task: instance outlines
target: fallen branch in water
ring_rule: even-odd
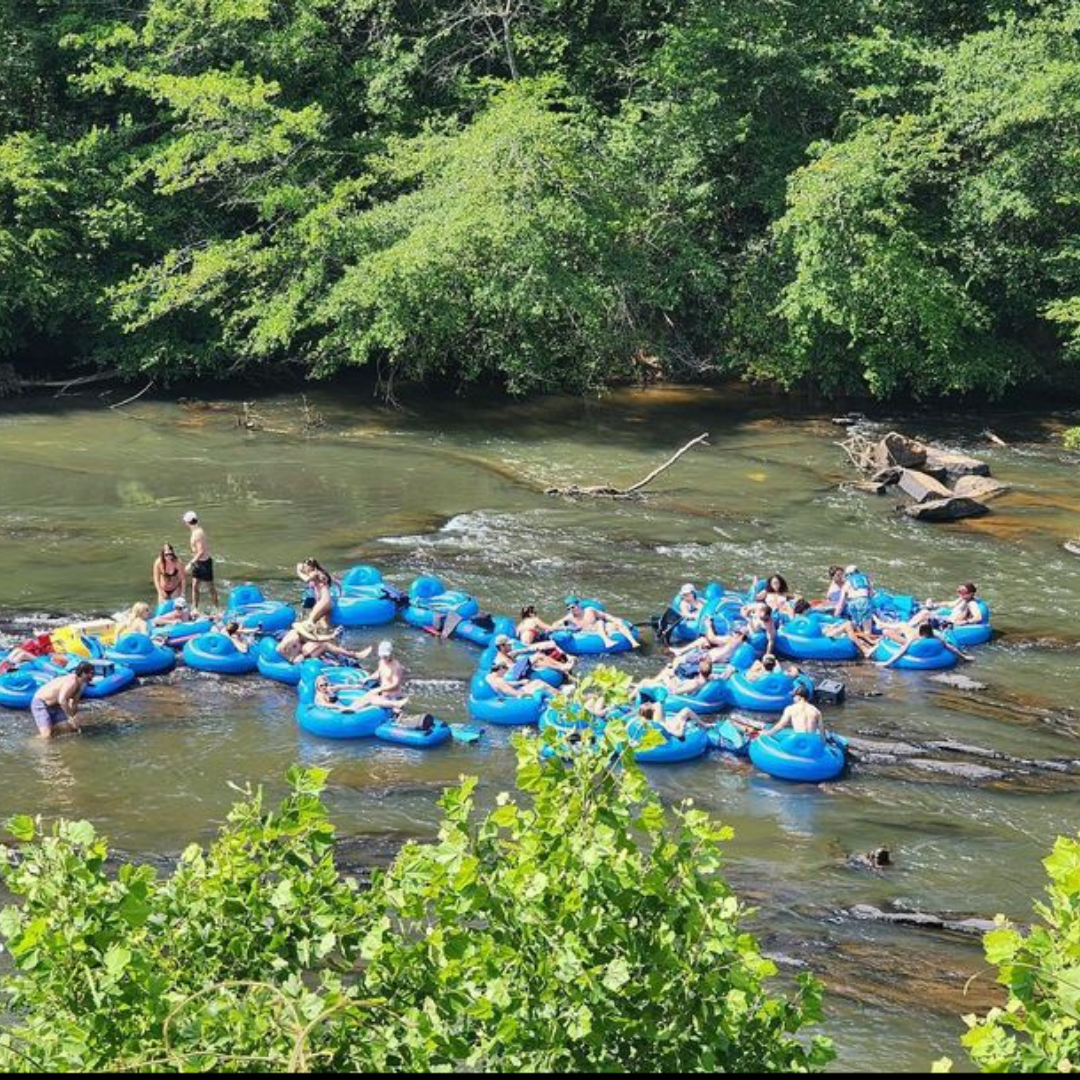
[[[683,446],[665,462],[636,483],[624,488],[618,488],[608,485],[585,486],[571,485],[564,487],[547,487],[545,493],[551,495],[626,498],[634,498],[637,492],[674,464],[679,458],[694,446],[706,442],[709,433],[703,433]]]
[[[139,399],[154,386],[154,381],[152,378],[142,390],[120,402],[110,405],[109,409],[119,409]]]

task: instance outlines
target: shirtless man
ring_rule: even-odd
[[[292,663],[298,663],[303,660],[319,658],[326,655],[342,657],[346,659],[359,662],[369,656],[372,650],[370,645],[358,652],[348,650],[334,642],[332,633],[322,634],[319,629],[304,623],[296,623],[277,644],[276,651],[281,658]]]
[[[375,674],[378,680],[377,685],[363,695],[354,703],[357,708],[376,706],[395,710],[399,710],[407,703],[408,697],[402,692],[405,674],[402,664],[393,657],[393,645],[388,639],[378,644],[378,665]]]
[[[640,643],[634,636],[629,624],[623,620],[591,606],[584,606],[577,597],[569,596],[565,600],[567,612],[557,625],[565,626],[574,631],[592,631],[600,635],[605,646],[610,648],[616,642],[609,631],[609,627],[626,638],[635,649],[640,647]]]
[[[75,719],[82,695],[93,678],[94,670],[92,664],[81,661],[73,671],[57,677],[42,685],[35,694],[31,702],[31,712],[41,737],[49,738],[56,734],[81,731]]]
[[[212,604],[218,608],[219,601],[213,574],[213,560],[205,532],[195,512],[189,511],[183,515],[183,522],[189,527],[192,558],[186,568],[192,578],[192,607],[198,608],[201,582],[208,583]]]
[[[761,732],[762,735],[773,735],[790,726],[796,733],[819,734],[824,738],[826,734],[820,710],[810,703],[808,690],[803,684],[797,684],[793,690],[794,702],[785,708],[779,720],[771,727]]]

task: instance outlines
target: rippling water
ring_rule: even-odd
[[[615,395],[598,403],[554,399],[514,406],[449,400],[390,412],[339,392],[308,395],[323,424],[311,430],[295,396],[256,402],[262,430],[237,426],[238,403],[187,404],[141,400],[117,414],[96,399],[19,401],[0,414],[0,620],[15,633],[59,616],[107,613],[150,595],[150,566],[162,540],[187,547],[181,512],[194,507],[206,525],[223,585],[256,580],[273,597],[298,600],[292,565],[309,553],[335,569],[370,560],[401,585],[426,571],[479,596],[486,610],[512,612],[529,599],[552,617],[566,591],[598,596],[639,622],[660,611],[683,579],[746,586],[753,572],[783,572],[798,591],[820,592],[828,564],[856,561],[890,589],[946,598],[959,580],[976,580],[1004,634],[966,672],[990,685],[977,695],[948,690],[913,673],[835,668],[849,683],[849,701],[829,711],[829,723],[846,735],[959,741],[1029,759],[1080,758],[1077,561],[1060,544],[1080,530],[1077,455],[1063,452],[1041,417],[1005,413],[951,424],[921,414],[879,421],[981,455],[1013,489],[990,517],[956,526],[922,526],[895,514],[894,503],[839,486],[849,476],[828,415],[778,414],[775,401],[676,389]],[[772,953],[822,972],[829,985],[829,1023],[847,1067],[921,1069],[943,1052],[959,1058],[960,1013],[985,1006],[993,981],[985,974],[964,999],[963,982],[982,966],[977,940],[858,922],[844,913],[859,903],[968,915],[1026,917],[1044,879],[1039,862],[1057,834],[1079,827],[1075,777],[1028,770],[983,782],[893,764],[857,766],[839,783],[809,789],[769,780],[742,763],[714,758],[650,774],[666,798],[690,797],[736,827],[728,872],[760,910],[755,926]],[[344,836],[431,835],[441,789],[466,771],[480,773],[485,799],[513,781],[507,732],[489,728],[482,743],[423,753],[370,742],[324,743],[296,730],[293,691],[254,677],[234,681],[182,670],[90,707],[86,737],[40,742],[26,713],[4,713],[0,728],[1,810],[90,817],[126,852],[176,852],[191,838],[209,839],[236,796],[228,781],[262,783],[275,792],[293,761],[330,766],[332,815]],[[413,703],[459,721],[477,653],[470,645],[436,640],[398,623],[389,630],[410,673]],[[712,437],[660,478],[647,502],[566,501],[542,493],[549,483],[632,483],[701,430]],[[879,874],[852,869],[844,857],[882,843],[892,848],[897,866]],[[619,660],[640,674],[662,661],[648,654]],[[1012,445],[989,447],[979,433],[987,422]]]

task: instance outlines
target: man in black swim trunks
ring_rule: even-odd
[[[193,558],[187,566],[192,578],[192,607],[198,609],[201,581],[208,584],[212,603],[216,609],[219,605],[219,601],[213,574],[213,561],[205,532],[195,512],[189,511],[183,515],[183,522],[190,528],[190,544]]]

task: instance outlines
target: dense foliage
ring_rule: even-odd
[[[495,381],[515,392],[558,387],[585,389],[648,371],[697,376],[731,371],[783,383],[890,392],[990,391],[1055,373],[1080,350],[1076,164],[1080,149],[1080,0],[470,0],[132,0],[0,0],[0,355],[26,370],[64,355],[161,378],[286,362],[319,376],[349,365],[370,365],[389,389],[399,377]]]
[[[1043,861],[1051,881],[1047,889],[1049,901],[1035,906],[1041,920],[1025,934],[999,916],[998,927],[983,937],[986,960],[998,968],[998,982],[1007,989],[1006,1004],[981,1016],[964,1017],[969,1029],[961,1039],[974,1064],[981,1072],[1046,1073],[1075,1072],[1080,1062],[1080,838],[1058,837],[1052,853]],[[935,1064],[935,1071],[948,1071],[952,1062],[945,1058]]]
[[[827,1039],[802,1037],[801,1028],[820,1016],[820,986],[806,975],[791,998],[767,992],[764,981],[776,971],[739,924],[744,911],[719,874],[722,843],[731,833],[688,804],[667,810],[629,758],[621,757],[614,729],[598,752],[548,761],[537,737],[518,739],[518,785],[525,798],[501,794],[487,813],[475,808],[475,778],[443,795],[444,819],[434,844],[407,844],[391,867],[363,891],[333,866],[333,832],[320,796],[325,773],[295,769],[281,807],[267,811],[260,792],[239,803],[210,849],[190,846],[170,877],[130,863],[106,875],[106,845],[87,822],[62,822],[47,830],[27,817],[8,823],[22,845],[4,867],[4,881],[18,901],[0,914],[0,928],[14,967],[2,980],[11,1013],[0,1035],[0,1064],[6,1071],[201,1070],[228,1071],[813,1071],[832,1058]]]

